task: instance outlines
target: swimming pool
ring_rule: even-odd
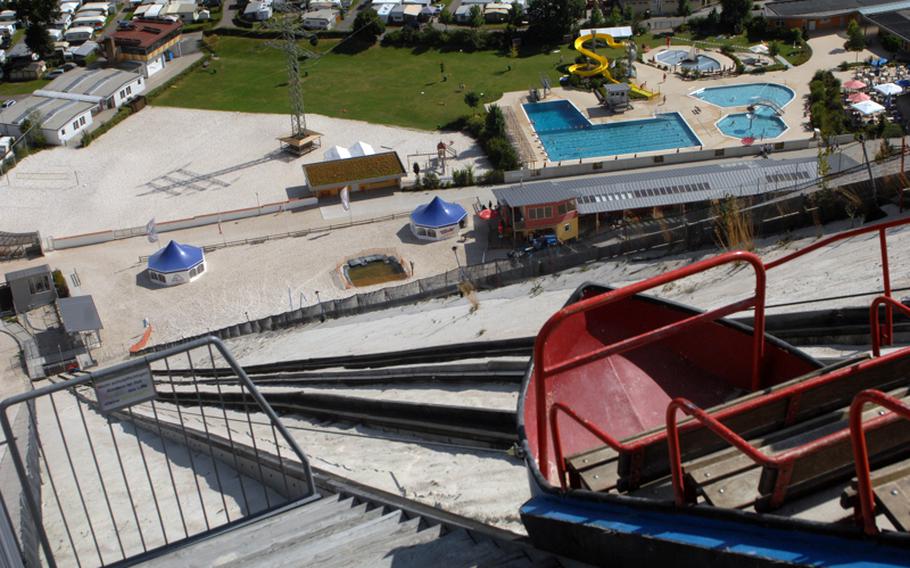
[[[747,84],[705,88],[691,93],[691,95],[706,102],[722,107],[746,106],[763,99],[771,100],[779,107],[783,107],[791,101],[795,96],[793,91],[785,86],[773,83],[751,83]]]
[[[654,56],[657,61],[666,65],[675,66],[679,66],[686,69],[693,69],[701,71],[713,71],[720,70],[721,66],[719,62],[715,59],[706,55],[698,54],[695,60],[688,60],[689,52],[686,50],[679,49],[677,50],[666,50]]]
[[[633,120],[593,125],[570,101],[560,100],[540,103],[525,103],[523,107],[542,143],[550,161],[556,161],[636,153],[685,147],[700,146],[701,142],[679,113],[661,114],[649,119]]]
[[[765,139],[772,139],[777,137],[787,130],[787,124],[771,110],[766,107],[757,107],[754,113],[738,113],[725,116],[717,123],[717,128],[724,134],[731,137],[742,138],[751,137],[758,141]]]

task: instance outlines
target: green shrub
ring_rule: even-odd
[[[440,181],[438,176],[435,173],[429,172],[423,175],[422,181],[421,185],[423,189],[428,190],[436,189],[440,188]]]
[[[482,175],[479,180],[480,185],[491,185],[500,184],[504,183],[504,174],[503,170],[498,169],[494,169]]]
[[[457,169],[453,171],[453,182],[455,186],[459,187],[475,185],[474,171],[473,173],[473,167],[469,166],[464,169]]]
[[[487,140],[484,149],[494,168],[506,171],[517,169],[520,165],[517,153],[509,141],[503,137],[495,137]]]
[[[70,297],[70,292],[65,278],[60,270],[53,270],[52,275],[53,280],[57,293],[58,297],[62,298],[66,298]]]

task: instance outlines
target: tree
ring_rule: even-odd
[[[611,10],[607,21],[607,25],[611,27],[619,26],[622,22],[622,14],[618,6],[614,5]]]
[[[510,6],[508,23],[514,26],[518,26],[522,23],[525,18],[525,12],[523,6],[517,2],[513,2]]]
[[[486,138],[505,137],[505,120],[502,111],[497,105],[493,104],[488,108],[485,120],[484,135]]]
[[[885,50],[892,54],[897,53],[901,48],[901,40],[897,36],[887,33],[880,33],[880,40],[882,45]]]
[[[579,19],[583,17],[585,8],[585,0],[531,0],[528,10],[528,15],[530,22],[530,36],[545,42],[555,43],[561,41],[563,37],[569,34]]]
[[[589,21],[589,25],[595,28],[604,26],[605,21],[604,16],[599,6],[596,3],[592,10],[591,15]]]
[[[447,30],[447,26],[453,22],[453,16],[446,5],[440,13],[438,18],[440,23],[444,24],[446,30]]]
[[[769,55],[772,57],[776,57],[780,52],[780,44],[776,41],[772,41],[769,45]]]
[[[678,2],[677,15],[683,17],[688,17],[691,13],[691,6],[689,0],[679,0]]]
[[[484,23],[484,17],[483,12],[479,5],[474,4],[476,5],[472,5],[469,14],[469,22],[470,26],[476,28],[482,26]]]
[[[24,23],[26,27],[25,44],[34,52],[42,56],[48,55],[53,52],[53,43],[47,32],[50,24],[59,17],[59,6],[56,0],[18,0],[15,5],[18,19]]]
[[[480,102],[480,96],[474,91],[470,91],[464,95],[464,102],[470,107],[474,110],[479,106]]]
[[[378,37],[385,32],[385,26],[378,15],[376,11],[371,8],[368,8],[359,12],[354,22],[354,29],[357,30],[357,37],[371,44],[375,43]]]
[[[752,5],[752,0],[721,0],[721,7],[720,22],[726,30],[730,30],[735,34],[741,33],[744,25],[751,13]]]
[[[865,47],[865,36],[857,21],[854,19],[849,22],[847,29],[848,40],[845,44],[845,49],[852,51],[862,51]]]
[[[787,41],[793,45],[801,45],[804,41],[802,30],[799,28],[795,27],[790,29],[786,37]]]

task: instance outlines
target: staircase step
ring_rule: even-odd
[[[418,517],[401,523],[397,529],[382,538],[377,538],[371,543],[362,543],[348,555],[339,556],[329,561],[321,562],[319,568],[352,568],[356,567],[373,568],[392,567],[397,565],[396,558],[400,550],[415,547],[419,547],[441,538],[444,529],[441,525],[434,525],[421,530],[420,526],[424,521]]]

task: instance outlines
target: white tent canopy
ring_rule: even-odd
[[[758,44],[749,48],[749,51],[756,54],[768,55],[770,51],[767,45],[762,44]]]
[[[347,149],[351,156],[358,157],[366,156],[375,154],[374,148],[369,144],[362,141],[358,141]]]
[[[325,160],[329,160],[346,159],[352,157],[351,152],[346,148],[339,146],[335,145],[330,148],[324,152],[324,156]]]
[[[899,94],[903,92],[903,90],[899,85],[892,83],[883,83],[885,84],[880,84],[873,87],[876,91],[883,94],[883,95],[890,96]]]
[[[595,33],[600,34],[607,34],[616,39],[628,38],[633,36],[632,29],[630,26],[623,26],[619,27],[598,28],[584,29],[579,31],[579,36],[588,36]]]
[[[884,111],[885,107],[871,100],[868,100],[857,103],[852,104],[851,107],[859,112],[864,115],[872,115]]]

